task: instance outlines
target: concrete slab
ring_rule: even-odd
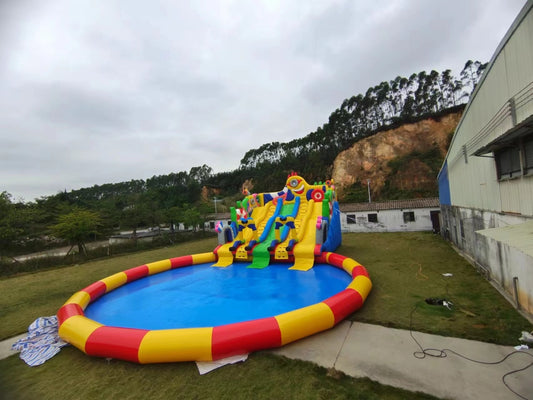
[[[278,354],[293,358],[311,361],[328,368],[333,367],[353,377],[367,377],[381,383],[413,391],[418,391],[449,399],[488,399],[513,400],[519,398],[505,387],[501,378],[510,371],[524,367],[533,362],[533,351],[513,355],[504,362],[496,365],[485,365],[472,362],[450,353],[444,358],[427,357],[419,360],[412,354],[419,349],[408,331],[361,323],[343,322],[333,329],[273,351]],[[496,345],[473,341],[414,332],[414,336],[424,348],[449,349],[473,359],[492,362],[501,360],[507,355],[515,351],[513,347]],[[533,398],[533,367],[522,372],[507,377],[506,382],[511,388],[526,398]]]
[[[271,352],[279,355],[283,355],[289,358],[298,359],[306,361],[311,361],[323,367],[330,368],[334,366],[342,348],[342,345],[348,334],[351,326],[350,322],[343,321],[334,328],[313,336],[289,344],[280,348],[272,349]]]
[[[11,348],[12,344],[13,344],[20,339],[27,337],[27,334],[22,334],[2,341],[0,341],[0,359],[4,359],[14,354],[18,354],[18,351],[11,350]]]

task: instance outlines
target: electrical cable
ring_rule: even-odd
[[[503,363],[507,359],[516,354],[526,355],[533,358],[533,354],[522,351],[514,351],[506,355],[500,360],[491,362],[476,360],[463,355],[451,349],[424,348],[414,336],[412,328],[413,315],[416,310],[418,305],[415,305],[411,311],[410,315],[409,332],[412,339],[416,343],[420,350],[413,352],[413,356],[418,359],[423,359],[427,357],[446,358],[449,353],[472,362],[485,365],[495,365]],[[505,378],[514,374],[524,371],[533,366],[533,361],[526,366],[522,368],[510,371],[502,376],[502,382],[512,393],[524,400],[533,400],[523,396],[511,388],[505,380]]]
[[[351,328],[353,324],[353,321],[349,321],[350,325],[346,331],[346,333],[343,341],[336,356],[335,360],[333,364],[333,369],[335,369],[337,361],[344,346]]]

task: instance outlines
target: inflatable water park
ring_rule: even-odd
[[[333,181],[310,184],[293,172],[280,192],[244,194],[244,198],[231,208],[231,220],[216,222],[218,244],[212,252],[183,256],[154,262],[128,269],[97,281],[73,294],[57,312],[60,338],[91,356],[119,359],[142,364],[187,361],[212,361],[265,349],[279,347],[333,327],[362,306],[373,285],[364,266],[352,259],[335,253],[342,240],[339,208]]]

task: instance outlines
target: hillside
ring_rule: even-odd
[[[388,129],[356,142],[348,149],[341,152],[334,160],[332,177],[336,184],[339,195],[340,201],[366,201],[368,197],[367,179],[370,179],[371,195],[373,199],[387,199],[437,196],[436,176],[446,153],[451,137],[461,117],[462,112],[454,112],[435,118],[427,118],[414,123],[405,124],[393,129]]]
[[[332,112],[327,122],[306,136],[286,142],[272,142],[249,150],[240,162],[239,173],[246,171],[246,179],[253,179],[256,191],[272,191],[292,169],[311,182],[329,179],[333,174],[333,163],[338,154],[352,147],[354,143],[373,136],[377,133],[430,118],[439,120],[441,115],[456,111],[463,107],[485,68],[485,63],[468,61],[460,74],[460,78],[454,77],[450,70],[413,73],[408,77],[398,77],[369,88],[365,93],[358,94],[344,100],[339,108]],[[399,193],[392,185],[389,195],[393,198],[397,196],[413,196],[411,192]],[[424,158],[439,158],[436,147],[431,154],[420,154]],[[357,192],[361,185],[357,183],[352,197],[360,197]],[[388,191],[380,187],[380,194],[384,195]],[[426,152],[430,150],[425,148],[417,151]],[[373,164],[373,159],[365,160]],[[433,197],[435,193],[426,193]],[[424,196],[424,193],[414,194]]]
[[[460,112],[486,67],[482,62],[469,60],[457,78],[449,70],[412,73],[409,77],[398,77],[371,87],[367,91],[345,99],[322,126],[302,137],[284,143],[272,142],[247,151],[236,170],[216,173],[207,165],[193,167],[188,171],[172,172],[166,175],[115,183],[108,183],[43,197],[32,203],[15,202],[8,192],[0,192],[0,254],[18,254],[25,252],[38,251],[47,246],[51,231],[61,218],[70,218],[86,211],[92,211],[98,230],[90,235],[93,239],[118,230],[165,225],[172,226],[179,220],[189,226],[199,226],[209,213],[225,210],[242,196],[241,190],[245,182],[251,192],[265,192],[277,190],[291,172],[296,171],[309,182],[323,181],[333,177],[339,190],[339,200],[346,202],[368,201],[367,178],[369,180],[373,200],[399,199],[437,196],[436,178],[452,133],[460,118]]]

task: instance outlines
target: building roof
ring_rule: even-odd
[[[342,212],[358,212],[371,211],[390,210],[405,209],[428,208],[440,208],[439,198],[419,198],[421,199],[399,200],[392,200],[384,202],[347,203],[338,205]]]
[[[208,214],[206,217],[207,220],[230,220],[231,218],[231,213],[226,213],[218,212],[217,214],[211,213],[213,214]]]
[[[511,247],[513,247],[526,254],[533,257],[533,220],[520,224],[507,226],[496,228],[492,228],[475,231],[479,234],[493,239],[498,242],[502,242]]]
[[[406,209],[429,208],[440,208],[439,198],[425,198],[402,200],[392,200],[384,202],[347,203],[339,204],[339,207],[342,212],[359,212],[370,211],[387,210]],[[232,218],[230,213],[219,213],[217,214],[209,214],[206,218],[213,220],[223,220]]]

